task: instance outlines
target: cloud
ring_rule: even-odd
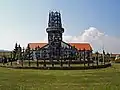
[[[98,39],[103,36],[104,36],[104,33],[99,32],[96,28],[92,27],[91,26],[88,30],[84,30],[84,31],[81,35],[77,36],[64,36],[64,40],[68,41],[69,42],[91,42]]]
[[[68,35],[66,36],[62,36],[64,37],[64,41],[69,42],[80,42],[78,43],[82,42],[81,43],[87,42],[90,43],[94,50],[95,51],[102,51],[103,47],[106,51],[106,52],[115,53],[120,53],[120,41],[119,40],[120,38],[110,36],[102,32],[99,31],[101,30],[99,30],[94,27],[90,27],[86,30],[83,30],[85,31],[78,36],[72,36]]]

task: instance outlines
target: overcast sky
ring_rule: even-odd
[[[120,0],[0,0],[0,43],[0,49],[11,50],[13,49],[15,43],[17,42],[21,44],[21,45],[25,47],[28,43],[35,42],[42,42],[46,41],[46,37],[47,35],[46,31],[48,18],[48,12],[51,10],[55,10],[60,11],[62,15],[62,19],[63,27],[65,30],[64,36],[64,40],[68,42],[89,42],[92,46],[95,51],[100,50],[104,47],[108,52],[120,53]]]

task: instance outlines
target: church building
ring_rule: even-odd
[[[48,28],[47,26],[46,31],[48,34],[48,43],[30,43],[28,44],[31,49],[34,53],[34,58],[35,56],[38,60],[39,59],[54,60],[67,59],[79,56],[78,58],[87,58],[87,59],[91,57],[92,53],[92,48],[90,44],[88,43],[70,43],[64,42],[62,38],[62,34],[64,33],[64,27],[63,29],[61,19],[61,15],[60,13],[56,11],[55,12],[51,11],[53,12],[49,12]]]

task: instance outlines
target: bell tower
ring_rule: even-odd
[[[60,56],[60,51],[62,39],[62,33],[64,32],[64,28],[63,30],[61,20],[61,16],[60,12],[54,11],[56,12],[51,11],[53,12],[49,12],[49,16],[48,27],[46,30],[48,34],[48,40],[50,57],[55,57]]]

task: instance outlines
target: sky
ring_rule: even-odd
[[[63,27],[65,30],[63,37],[66,42],[89,42],[95,51],[100,51],[103,47],[107,52],[120,53],[120,9],[120,0],[0,0],[0,49],[11,50],[13,50],[15,43],[19,43],[22,47],[26,47],[28,43],[41,42],[46,42],[47,35],[46,31],[48,19],[48,15],[49,11],[53,10],[54,11],[60,11],[62,16],[62,21]]]

